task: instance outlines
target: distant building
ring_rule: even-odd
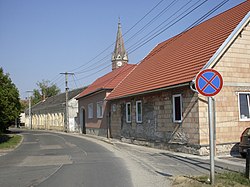
[[[31,111],[32,115],[32,127],[30,126],[29,121],[29,113],[27,109],[25,112],[25,125],[27,128],[38,129],[55,130],[62,131],[66,130],[65,123],[65,93],[62,93],[55,96],[50,97],[40,102],[33,106],[32,107]],[[81,89],[77,89],[70,91],[69,90],[68,97],[69,121],[69,125],[68,130],[71,132],[79,132],[78,120],[77,116],[78,108],[78,103],[76,99],[75,99],[78,95],[78,94],[84,90],[84,88],[79,88]]]
[[[25,124],[25,113],[23,111],[20,115],[20,126],[24,126]]]

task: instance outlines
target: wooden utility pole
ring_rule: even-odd
[[[64,126],[64,131],[67,132],[68,132],[69,126],[69,118],[68,103],[68,89],[69,91],[68,84],[68,75],[74,75],[74,73],[64,72],[65,73],[61,73],[59,74],[64,74],[65,76],[65,119],[64,117],[65,121]]]

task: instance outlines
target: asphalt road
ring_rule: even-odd
[[[100,137],[94,137],[77,134],[68,134],[57,132],[57,133],[42,131],[34,131],[24,130],[20,133],[24,138],[22,144],[15,150],[3,156],[0,155],[0,187],[17,186],[45,186],[76,187],[74,186],[93,187],[105,186],[114,187],[131,187],[133,186],[154,187],[170,186],[175,176],[180,176],[208,175],[210,170],[209,157],[200,156],[174,152],[123,143],[117,140],[113,139],[112,140]],[[215,168],[216,172],[240,171],[244,173],[245,167],[245,159],[235,156],[221,156],[216,158],[215,163]]]
[[[22,144],[15,150],[7,154],[0,157],[0,187],[27,186],[37,186],[41,187],[46,186],[74,187],[79,186],[89,187],[108,186],[108,187],[133,186],[130,173],[122,159],[104,147],[86,139],[61,134],[57,134],[49,132],[39,131],[22,131],[21,133],[24,138]]]

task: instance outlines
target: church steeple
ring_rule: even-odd
[[[122,35],[120,19],[118,23],[118,28],[116,40],[115,47],[114,51],[112,55],[112,70],[113,70],[122,66],[128,63],[128,56],[124,46],[124,43]]]

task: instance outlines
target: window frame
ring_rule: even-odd
[[[239,121],[250,121],[250,92],[238,92],[238,105],[239,117]],[[248,103],[247,102],[248,106],[249,118],[241,118],[241,114],[240,103],[240,94],[248,95],[247,96],[247,101]]]
[[[139,101],[136,101],[136,123],[142,123],[143,119],[142,121],[142,101],[141,100],[137,100]],[[141,120],[139,120],[138,107],[138,103],[140,103],[141,105]]]
[[[183,119],[183,113],[182,115],[183,111],[183,104],[182,95],[180,94],[174,94],[176,95],[172,95],[172,99],[173,113],[173,122],[176,123],[182,123]],[[180,99],[180,113],[181,117],[180,115],[181,119],[180,120],[176,120],[176,111],[175,113],[176,109],[175,102],[175,98],[176,98],[179,97]]]
[[[99,103],[98,101],[96,107],[97,105],[96,113],[97,111],[97,118],[103,118],[103,111],[104,113],[103,108],[103,104],[104,102],[103,101],[99,101]],[[102,108],[101,109],[101,114],[99,113],[99,108]],[[100,107],[100,106],[101,106],[102,107]]]
[[[89,103],[88,106],[88,119],[92,119],[94,116],[94,107],[93,103]],[[90,106],[92,106],[92,108],[90,111]],[[90,113],[91,112],[93,113]],[[90,116],[90,114],[91,114],[91,115]]]
[[[131,115],[131,102],[128,102],[126,103],[126,123],[131,123],[132,122],[132,115]],[[130,111],[130,115],[128,114],[128,111]],[[129,105],[129,108],[128,108]],[[129,109],[129,110],[128,110]]]

